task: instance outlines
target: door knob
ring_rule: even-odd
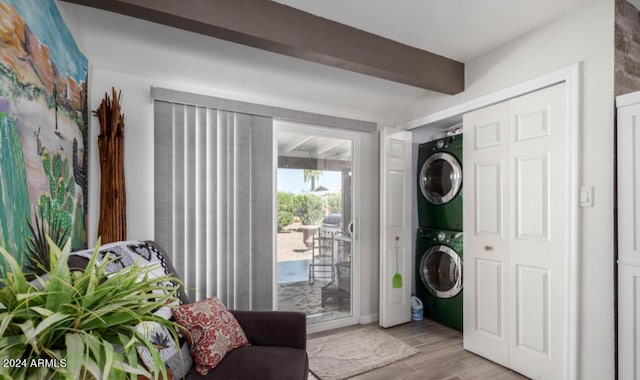
[[[493,246],[489,245],[485,245],[484,248],[485,251],[491,251],[493,250]]]

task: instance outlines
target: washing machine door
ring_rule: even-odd
[[[462,185],[462,169],[460,163],[452,154],[444,152],[439,152],[432,155],[426,160],[421,169],[419,179],[419,183],[421,191],[424,196],[430,203],[438,205],[445,204],[452,200],[456,196],[460,190]]]
[[[445,245],[436,245],[429,248],[425,253],[422,258],[420,266],[420,275],[423,283],[428,291],[440,298],[450,298],[454,297],[462,291],[462,261],[459,255],[452,249]]]

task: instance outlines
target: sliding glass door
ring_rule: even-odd
[[[278,122],[276,126],[277,152],[277,213],[276,286],[277,309],[305,312],[310,325],[331,327],[355,323],[354,305],[357,300],[354,283],[355,242],[353,238],[354,202],[356,135],[339,131],[290,123]]]

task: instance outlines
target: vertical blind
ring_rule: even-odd
[[[173,264],[184,282],[188,294],[193,301],[217,295],[229,308],[241,310],[271,310],[273,285],[273,238],[274,234],[273,211],[273,120],[269,117],[250,115],[204,107],[155,100],[154,104],[155,128],[154,134],[155,152],[155,240],[172,255]]]

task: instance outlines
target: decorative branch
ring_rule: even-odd
[[[92,113],[98,118],[100,125],[100,134],[98,138],[98,145],[100,158],[101,180],[100,213],[98,231],[103,243],[126,240],[126,201],[124,167],[124,114],[121,113],[120,100],[121,93],[112,88],[112,97],[105,93],[105,97],[97,109]]]

